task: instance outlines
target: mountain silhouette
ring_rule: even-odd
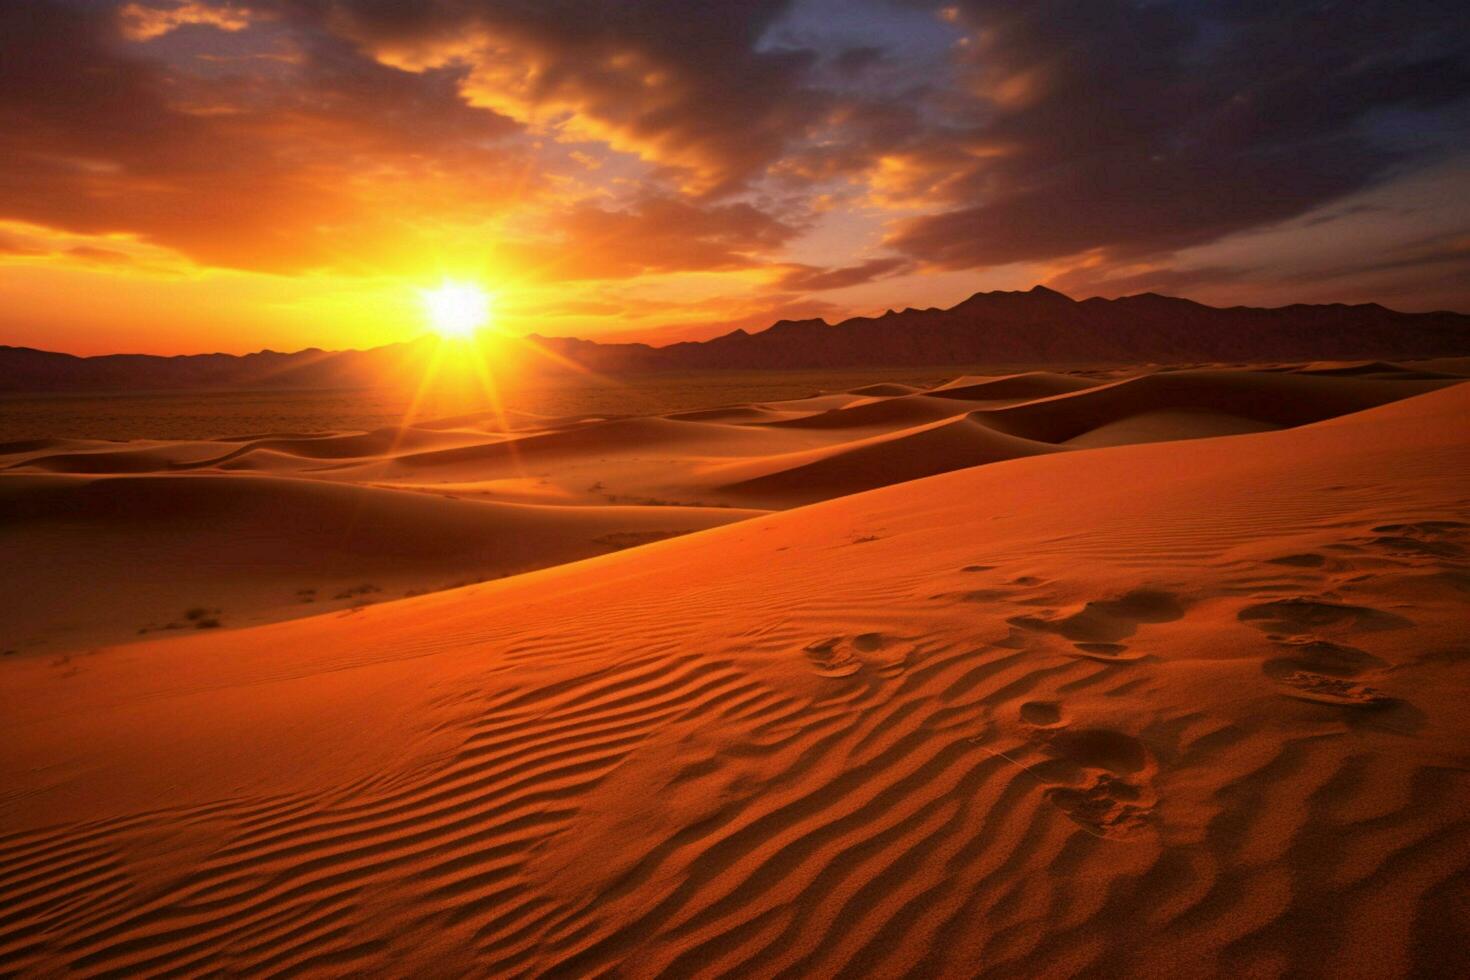
[[[550,352],[554,357],[527,357],[526,366],[552,372],[578,366],[603,374],[732,369],[751,370],[984,364],[1249,362],[1339,359],[1403,359],[1470,354],[1470,315],[1452,312],[1402,313],[1377,304],[1218,308],[1179,298],[1147,293],[1119,298],[1076,300],[1038,285],[1030,290],[981,292],[948,309],[907,309],[830,324],[821,319],[783,320],[756,334],[741,329],[709,340],[661,346],[532,336],[516,341]],[[209,354],[170,357],[129,354],[84,357],[0,345],[0,391],[97,391],[275,387],[310,388],[412,383],[432,354],[433,340],[424,339],[361,351],[261,352],[247,355]]]

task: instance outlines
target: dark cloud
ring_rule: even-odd
[[[1457,231],[1438,234],[1398,244],[1378,254],[1366,255],[1359,259],[1285,273],[1274,270],[1257,270],[1257,277],[1280,287],[1283,295],[1306,295],[1318,298],[1329,297],[1351,301],[1380,300],[1407,308],[1426,309],[1465,308],[1466,283],[1470,283],[1470,227]]]
[[[840,73],[850,76],[859,75],[883,61],[884,52],[882,48],[874,45],[861,45],[843,49],[833,59],[833,65]]]
[[[956,175],[951,162],[932,172],[932,203],[949,209],[911,219],[898,228],[888,244],[917,258],[952,269],[1054,258],[1095,250],[1114,258],[1163,253],[1287,218],[1370,185],[1394,170],[1453,145],[1454,129],[1413,148],[1375,132],[1394,113],[1416,113],[1421,126],[1461,125],[1435,114],[1470,95],[1470,15],[1463,3],[1402,0],[1311,4],[1126,2],[1122,0],[1053,0],[1019,5],[991,0],[960,0],[955,21],[967,34],[962,79],[982,119],[949,131],[947,142],[973,152],[972,161]]]
[[[577,132],[592,134],[682,174],[699,193],[720,194],[736,190],[775,161],[820,112],[825,100],[803,82],[816,57],[810,50],[762,49],[760,39],[789,6],[788,0],[689,3],[678,0],[540,0],[536,2],[452,0],[413,4],[367,0],[298,1],[285,6],[294,19],[328,25],[382,56],[426,63],[456,63],[471,66],[470,93],[528,116],[568,113]]]
[[[1464,284],[1470,281],[1470,228],[1396,244],[1377,254],[1350,261],[1308,261],[1306,268],[1284,269],[1270,264],[1166,266],[1116,273],[1104,268],[1075,268],[1054,278],[1046,284],[1069,295],[1114,297],[1145,292],[1192,295],[1223,302],[1230,292],[1246,294],[1255,305],[1282,305],[1294,302],[1357,302],[1380,301],[1402,309],[1427,310],[1464,307]]]
[[[900,274],[912,268],[913,263],[905,258],[889,257],[872,259],[852,266],[837,268],[824,268],[806,265],[793,265],[778,281],[778,287],[787,290],[812,292],[845,288]]]
[[[1243,0],[956,0],[619,0],[33,0],[0,4],[0,218],[78,234],[126,233],[179,251],[201,264],[283,272],[315,268],[402,270],[407,256],[492,248],[493,219],[524,204],[546,218],[516,250],[516,263],[547,279],[584,279],[774,267],[779,290],[806,294],[869,282],[921,265],[958,270],[1038,261],[1068,282],[1199,284],[1260,281],[1212,260],[1174,270],[1174,253],[1310,213],[1441,159],[1470,135],[1470,14],[1462,0],[1364,0],[1300,4]],[[783,263],[782,249],[828,214],[862,201],[867,231],[827,267]],[[902,211],[877,259],[866,244],[886,209]],[[1458,266],[1405,254],[1404,282]]]

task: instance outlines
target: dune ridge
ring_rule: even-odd
[[[651,416],[539,416],[478,412],[430,423],[360,432],[257,433],[194,441],[30,440],[0,455],[0,494],[30,501],[0,524],[0,543],[18,558],[0,570],[0,601],[20,611],[0,625],[0,651],[61,653],[208,620],[225,628],[373,602],[472,580],[519,573],[752,516],[972,466],[1031,456],[1145,442],[1231,435],[1297,425],[1356,411],[1456,383],[1457,375],[1410,365],[1317,363],[1256,368],[967,376],[929,388],[884,383],[802,399]],[[133,513],[120,502],[181,520],[125,527]],[[41,580],[46,586],[42,602],[26,601]],[[185,569],[200,562],[209,573],[191,577]],[[293,547],[288,530],[310,544]]]
[[[629,976],[1456,975],[1466,971],[1470,900],[1470,765],[1465,717],[1470,448],[1464,437],[1470,389],[1461,385],[1296,428],[1217,439],[1045,453],[893,485],[523,576],[325,617],[121,647],[58,664],[34,657],[6,663],[0,683],[13,722],[0,802],[0,971],[15,973]]]

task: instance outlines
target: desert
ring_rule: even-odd
[[[1245,0],[0,0],[0,980],[1238,980],[1462,980],[1470,970],[1470,6],[1441,0],[1258,3]]]
[[[6,549],[57,578],[9,571],[7,623],[53,639],[6,659],[5,965],[9,973],[196,974],[857,975],[1064,974],[1442,973],[1463,948],[1470,841],[1464,696],[1469,504],[1466,388],[1446,371],[1383,364],[1143,373],[1115,379],[1034,373],[701,411],[694,417],[582,422],[508,433],[458,429],[137,447],[29,446],[6,457]],[[363,593],[323,613],[288,587],[334,575],[439,590],[420,597]],[[224,608],[218,628],[133,636],[132,621],[207,600]],[[492,573],[504,560],[548,567],[457,588],[432,577]],[[58,628],[58,609],[81,607],[103,644]],[[646,493],[660,504],[607,504]]]

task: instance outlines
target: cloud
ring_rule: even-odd
[[[80,245],[66,249],[66,255],[83,261],[99,263],[106,265],[131,264],[134,260],[132,256],[125,252],[114,249],[102,248],[94,246]]]
[[[1470,26],[1462,5],[1442,0],[1273,5],[1252,0],[944,0],[423,0],[30,0],[0,5],[0,218],[142,256],[137,265],[410,277],[464,265],[524,276],[532,293],[544,283],[689,276],[747,290],[741,317],[851,287],[868,304],[930,303],[940,283],[1042,274],[1072,289],[1160,288],[1248,300],[1286,290],[1349,289],[1353,274],[1389,294],[1417,288],[1452,297],[1457,253],[1404,243],[1465,229],[1428,220],[1455,191],[1436,189],[1389,242],[1341,234],[1339,221],[1374,218],[1350,202],[1441,161],[1470,135]],[[1270,233],[1273,261],[1204,251]],[[106,262],[106,256],[57,248],[22,261]],[[1337,241],[1330,256],[1287,268],[1275,259]],[[645,310],[616,315],[601,298],[584,315],[624,321],[654,316]],[[667,313],[690,323],[701,317],[675,302]]]
[[[1470,198],[1462,192],[1470,173],[1470,156],[1462,155],[1324,206],[1286,222],[1244,231],[1220,240],[1165,255],[1110,261],[1102,254],[1085,256],[1081,261],[1060,263],[1048,284],[1068,292],[1111,296],[1142,291],[1181,293],[1215,304],[1283,305],[1295,302],[1382,302],[1404,309],[1470,308]]]
[[[452,208],[471,215],[497,201],[512,200],[525,191],[524,182],[496,178],[514,172],[513,149],[501,142],[520,128],[505,117],[464,104],[454,71],[410,73],[382,65],[328,34],[293,33],[287,56],[221,71],[195,59],[160,60],[146,55],[152,45],[173,42],[172,36],[139,44],[127,42],[109,17],[68,4],[39,0],[0,8],[0,217],[81,233],[126,232],[181,253],[202,264],[275,271],[382,263],[424,246],[424,220]]]
[[[1202,266],[1186,268],[1176,268],[1165,265],[1146,265],[1142,267],[1100,267],[1076,266],[1049,279],[1045,285],[1070,296],[1081,298],[1094,296],[1115,297],[1150,292],[1172,295],[1188,294],[1201,287],[1238,283],[1256,271],[1226,266]]]
[[[842,49],[832,60],[837,71],[848,76],[858,76],[882,62],[884,58],[884,49],[875,45],[859,45]]]
[[[886,244],[917,259],[949,269],[1028,260],[1051,260],[1093,251],[1118,259],[1163,254],[1300,214],[1451,148],[1465,121],[1444,112],[1470,95],[1470,24],[1447,3],[1370,0],[1351,4],[1139,3],[1122,0],[1054,0],[1018,5],[991,0],[959,0],[952,19],[963,30],[960,83],[972,99],[973,123],[954,126],[927,151],[940,165],[915,164],[904,186],[930,189],[928,204],[945,209],[899,222]],[[1411,116],[1421,132],[1446,127],[1439,140],[1408,140],[1386,131]]]
[[[1287,268],[1264,261],[1249,265],[1143,263],[1137,266],[1074,267],[1052,278],[1046,284],[1069,295],[1114,297],[1145,292],[1192,295],[1205,301],[1230,304],[1232,293],[1249,295],[1251,305],[1285,305],[1297,302],[1380,302],[1407,310],[1465,308],[1464,282],[1470,281],[1470,229],[1388,244],[1378,254],[1311,263],[1303,267]]]
[[[617,331],[601,336],[599,340],[644,342],[660,346],[677,342],[705,340],[741,329],[753,332],[762,330],[779,320],[823,318],[836,322],[848,312],[846,307],[816,298],[785,294],[765,297],[761,302],[745,297],[726,297],[682,309],[674,308],[662,312],[662,322],[656,326]]]
[[[688,4],[656,0],[548,0],[539,4],[450,0],[425,5],[387,4],[365,0],[344,0],[331,5],[295,4],[298,17],[314,14],[385,62],[415,69],[449,65],[466,66],[465,92],[472,101],[525,123],[579,139],[595,140],[669,170],[687,190],[713,195],[738,190],[769,167],[820,113],[825,99],[803,83],[817,56],[812,51],[762,48],[761,38],[788,6],[787,0],[750,0]]]
[[[229,3],[213,5],[193,0],[163,6],[141,3],[128,3],[120,8],[119,15],[124,36],[133,41],[145,41],[163,36],[184,25],[206,25],[230,32],[246,29],[251,19],[250,12],[246,7]]]
[[[800,292],[834,290],[867,283],[887,276],[898,275],[910,270],[914,263],[904,258],[889,257],[872,259],[855,265],[838,268],[823,268],[806,265],[793,265],[778,279],[778,286],[783,289]]]
[[[533,277],[547,279],[611,279],[680,271],[734,271],[763,265],[768,257],[800,232],[798,228],[746,203],[712,204],[650,194],[619,210],[586,203],[563,209],[548,217],[546,226],[558,236],[553,241],[528,243],[515,249]]]

